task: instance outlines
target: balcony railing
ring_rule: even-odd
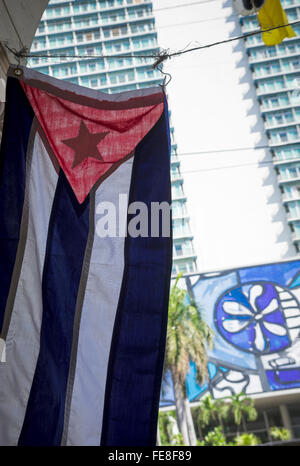
[[[172,200],[174,201],[181,200],[186,201],[187,199],[184,193],[172,193]]]
[[[293,156],[295,157],[291,157],[283,159],[279,159],[275,157],[273,160],[274,166],[286,165],[287,164],[296,162],[300,162],[300,156]]]
[[[184,219],[188,219],[190,218],[188,213],[187,212],[183,212],[177,213],[172,211],[172,219],[175,220]]]
[[[181,173],[179,173],[175,174],[171,173],[171,181],[173,182],[178,181],[182,179],[183,179],[183,177]]]
[[[173,262],[178,262],[180,259],[180,261],[189,259],[193,259],[197,257],[195,253],[192,251],[188,252],[184,252],[181,254],[176,254],[174,251],[173,256]]]
[[[154,13],[150,10],[141,15],[136,14],[134,15],[126,13],[121,17],[115,19],[107,20],[99,15],[99,10],[94,12],[97,16],[97,18],[90,20],[89,24],[83,24],[82,26],[74,21],[67,22],[62,24],[61,28],[55,28],[55,30],[49,30],[48,23],[44,25],[44,31],[37,31],[36,37],[42,37],[47,35],[58,34],[64,32],[68,32],[84,30],[89,30],[90,28],[110,26],[117,26],[126,23],[135,23],[141,21],[145,21],[149,19],[154,20]],[[57,22],[62,17],[60,16],[52,19]],[[81,15],[73,15],[68,15],[71,19]],[[92,16],[93,12],[88,12]]]
[[[265,46],[264,42],[262,40],[259,35],[256,36],[256,40],[254,43],[252,40],[251,44],[249,41],[246,41],[245,45],[247,49],[259,47]],[[296,37],[287,38],[284,40],[289,42],[291,43],[298,42],[299,42],[300,38],[299,35],[294,36]]]
[[[283,178],[283,177],[279,175],[278,178],[278,182],[282,184],[284,184],[293,183],[298,181],[299,183],[300,179],[300,172],[299,175],[295,176],[296,177],[287,178]]]
[[[299,194],[293,193],[289,194],[291,195],[283,194],[282,196],[282,200],[283,202],[288,204],[289,202],[300,201],[300,191]]]
[[[272,77],[276,77],[281,76],[286,73],[281,71],[280,65],[278,70],[274,71],[274,69],[273,69],[268,72],[264,71],[260,71],[256,69],[253,71],[252,72],[252,76],[254,81],[257,81]]]
[[[260,105],[260,109],[262,113],[273,112],[279,110],[286,110],[295,107],[295,105],[291,103],[285,103],[287,104],[282,104],[277,106],[269,107],[265,107],[267,106]]]
[[[258,96],[268,95],[272,95],[289,91],[294,91],[295,89],[294,84],[293,86],[291,85],[284,84],[284,86],[279,86],[275,88],[271,89],[272,88],[257,88],[256,92]]]
[[[156,42],[156,31],[145,31],[145,33],[128,34],[119,36],[106,38],[98,37],[96,38],[94,37],[89,40],[79,41],[74,37],[70,40],[61,44],[57,43],[53,44],[50,43],[40,44],[44,46],[33,48],[29,52],[37,57],[45,52],[51,51],[52,55],[56,50],[60,50],[64,48],[68,48],[94,46],[94,47],[99,46],[108,42],[115,42],[118,40],[124,41],[130,39],[138,39],[140,36],[142,40],[146,36],[150,36],[154,39],[153,44],[149,45],[145,47],[142,46],[138,48],[131,44],[129,48],[124,49],[120,51],[113,52],[109,52],[109,56],[113,53],[117,54],[126,52],[130,53],[135,51],[135,53],[149,49],[153,49],[158,50],[158,46]]]
[[[268,55],[266,56],[262,54],[256,57],[250,56],[249,59],[249,63],[253,64],[260,63],[267,63],[267,62],[282,58],[288,58],[299,57],[300,49],[292,53],[285,50],[284,53],[278,50],[275,55]]]
[[[299,74],[300,70],[300,67],[294,68],[295,69],[283,70],[281,69],[277,71],[268,73],[263,73],[259,75],[259,74],[254,72],[253,75],[253,79],[256,81],[262,80],[270,77],[270,78],[282,76],[287,75],[291,75],[297,73]]]
[[[173,230],[173,239],[187,238],[192,239],[193,237],[193,233],[192,235],[191,231],[177,231]]]
[[[144,77],[139,76],[135,76],[134,81],[144,82],[145,81],[156,79],[161,80],[161,76],[159,72],[152,69],[150,65],[131,63],[133,64],[125,63],[122,65],[114,67],[109,66],[106,60],[102,60],[104,62],[102,67],[95,62],[96,69],[91,69],[87,66],[85,71],[80,67],[73,71],[70,69],[68,74],[64,74],[54,73],[55,69],[55,65],[49,65],[51,68],[51,74],[61,79],[66,79],[72,77],[76,77],[87,78],[95,76],[96,77],[100,74],[106,74],[111,75],[112,73],[125,72],[137,70],[138,71],[141,69],[145,68],[149,71],[153,72],[153,75]],[[66,62],[66,68],[68,65]]]
[[[152,0],[140,0],[139,3],[128,3],[124,1],[120,4],[103,7],[103,3],[100,7],[96,3],[96,9],[83,10],[75,11],[72,4],[72,10],[70,9],[68,13],[63,13],[62,16],[72,14],[70,15],[80,14],[80,15],[97,11],[113,11],[125,8],[131,9],[139,6],[143,6],[152,5]],[[54,4],[61,4],[65,3],[65,4],[69,5],[69,0],[51,0],[51,6]],[[41,20],[50,19],[57,16],[48,16],[47,13],[50,9],[50,5],[45,11]]]
[[[300,242],[300,232],[293,232],[292,234],[292,238],[293,242]]]
[[[131,85],[140,84],[148,82],[158,82],[162,81],[160,77],[157,77],[153,76],[155,77],[151,77],[143,79],[139,79],[135,78],[134,80],[129,80],[127,79],[122,82],[110,83],[106,84],[112,89],[115,87],[121,87],[122,85],[126,86],[127,85]]]
[[[54,9],[49,6],[44,12],[41,20],[44,21],[66,17],[82,15],[95,13],[100,12],[107,12],[120,10],[125,8],[129,10],[134,9],[141,6],[148,6],[151,8],[152,4],[152,0],[142,0],[138,3],[127,4],[126,1],[114,6],[110,6],[104,7],[95,2],[96,8],[91,8],[91,4],[86,4],[87,8],[83,10],[80,7],[79,1],[77,4],[79,8],[74,9],[74,4],[70,5],[68,0],[52,0],[50,5],[61,3],[61,4],[65,3],[67,7],[69,7],[68,11],[61,11],[58,13],[53,12],[53,14],[49,14],[49,12]]]
[[[269,146],[272,147],[281,147],[286,145],[297,144],[295,143],[300,143],[300,137],[298,134],[298,137],[294,139],[294,138],[287,137],[289,138],[285,141],[279,141],[269,140]]]
[[[294,126],[298,124],[300,124],[300,122],[294,119],[291,121],[284,121],[280,123],[276,122],[270,122],[266,120],[265,123],[265,128],[268,129],[279,129],[287,127]]]
[[[287,218],[288,222],[292,222],[299,221],[300,219],[300,212],[298,213],[299,212],[294,213],[296,212],[289,212],[285,215],[287,215]]]
[[[282,5],[284,9],[294,8],[295,7],[299,7],[300,5],[300,4],[299,0],[281,0]]]

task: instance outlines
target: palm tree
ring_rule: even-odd
[[[218,399],[214,401],[215,411],[215,416],[219,423],[221,427],[223,435],[225,433],[224,430],[224,425],[223,421],[224,421],[228,418],[229,410],[229,404],[222,399]]]
[[[196,445],[196,437],[190,408],[186,392],[186,376],[190,369],[190,362],[192,361],[196,364],[197,370],[197,376],[199,383],[203,383],[207,374],[207,356],[206,349],[207,345],[212,346],[212,331],[202,319],[194,303],[191,302],[186,291],[177,286],[181,275],[179,275],[176,280],[170,292],[168,325],[167,332],[165,365],[164,368],[164,374],[170,371],[173,383],[175,396],[175,402],[179,427],[186,445]]]
[[[215,416],[213,415],[215,407],[214,405],[214,401],[210,394],[201,400],[201,405],[199,406],[198,413],[198,421],[199,421],[201,425],[205,426],[209,425],[210,421]]]
[[[224,426],[223,421],[227,418],[229,410],[229,404],[222,399],[214,400],[210,394],[201,400],[201,404],[199,408],[198,415],[198,421],[203,425],[208,425],[212,419],[215,422],[216,420],[221,427],[223,435],[224,433]]]
[[[227,398],[231,400],[230,406],[230,410],[233,416],[234,421],[237,425],[237,435],[239,435],[239,429],[242,422],[244,431],[247,432],[246,424],[245,419],[245,415],[249,421],[254,421],[257,417],[257,412],[254,406],[254,400],[248,397],[243,393],[238,393],[240,394],[235,394]]]

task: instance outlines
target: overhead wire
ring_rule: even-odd
[[[164,50],[158,53],[153,53],[144,55],[139,53],[132,52],[129,54],[124,53],[120,54],[106,55],[100,54],[84,55],[80,54],[55,54],[47,52],[47,54],[39,53],[33,53],[23,49],[18,51],[12,48],[4,41],[3,42],[6,48],[18,58],[40,57],[41,58],[152,58],[156,61],[151,65],[155,68],[166,60],[172,58],[180,56],[189,53],[209,48],[247,38],[252,36],[282,28],[288,26],[292,26],[300,23],[300,19],[296,21],[270,28],[251,32],[242,35],[206,44],[188,48],[186,48],[173,52],[169,52],[168,50]]]
[[[202,155],[212,153],[217,153],[230,152],[241,151],[254,150],[265,149],[270,148],[271,149],[269,145],[263,145],[259,146],[252,146],[244,147],[228,148],[224,148],[212,150],[200,151],[188,152],[175,154],[173,154],[178,156],[187,155]]]
[[[166,10],[175,9],[189,6],[193,6],[198,5],[210,3],[218,1],[219,0],[200,0],[192,2],[191,2],[184,4],[179,4],[166,7],[156,8],[153,9],[154,12]]]
[[[267,161],[256,162],[252,162],[241,164],[225,165],[216,167],[212,167],[196,169],[184,171],[180,171],[179,175],[178,176],[182,175],[191,174],[202,172],[214,171],[227,169],[232,168],[240,168],[245,167],[252,166],[256,165],[258,169],[259,168],[267,167],[269,165],[273,165],[275,161],[271,160],[267,160]],[[292,161],[291,159],[288,161]]]
[[[243,163],[226,165],[215,167],[203,168],[190,170],[184,171],[186,170],[180,171],[179,176],[182,175],[197,173],[201,172],[214,171],[232,168],[241,168],[249,166],[253,166],[255,165],[259,168],[267,167],[269,165],[274,165],[274,160],[267,160],[265,161],[259,161]],[[171,154],[180,157],[182,156],[193,155],[200,155],[218,153],[228,152],[257,150],[262,149],[268,149],[273,150],[269,145],[261,145],[263,146],[245,147],[226,149],[222,149],[203,151],[187,152],[185,153]],[[282,160],[283,162],[292,163],[294,159],[290,158],[291,159]],[[172,162],[174,163],[174,159]]]
[[[173,27],[186,26],[190,25],[203,23],[215,21],[228,19],[232,17],[234,18],[236,15],[232,14],[231,17],[226,18],[225,16],[221,16],[217,17],[202,19],[193,21],[189,21],[181,23],[177,23],[164,25],[159,26],[159,29],[169,28]]]
[[[164,51],[157,54],[150,54],[144,55],[132,53],[129,55],[125,54],[103,55],[104,54],[99,55],[95,54],[91,55],[63,54],[54,54],[48,53],[45,55],[38,53],[31,53],[24,49],[24,47],[19,51],[8,46],[8,44],[4,42],[5,47],[18,58],[40,57],[43,58],[125,58],[153,58],[157,59],[153,66],[155,68],[168,58],[176,57],[181,55],[235,41],[242,39],[288,26],[292,26],[300,23],[300,20],[267,29],[249,32],[245,34],[203,45],[190,48],[186,48],[175,52]],[[177,154],[177,156],[195,155],[228,152],[264,149],[271,148],[267,145],[263,145],[263,146],[223,149],[193,152]],[[229,168],[237,168],[252,165],[265,166],[274,163],[271,159],[270,161],[258,162],[252,162],[244,164],[239,164],[210,168],[204,168],[196,170],[182,172],[179,174],[196,173],[194,172],[217,170]],[[214,2],[218,0],[202,0],[183,4],[175,5],[168,7],[163,7],[153,11],[159,11]],[[211,18],[206,20],[202,20],[181,24],[184,25],[200,22],[210,21],[224,18],[219,18]],[[173,25],[168,25],[166,27],[170,27]]]

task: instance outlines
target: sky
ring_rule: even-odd
[[[272,158],[269,149],[226,151],[233,148],[251,148],[268,144],[264,131],[258,104],[242,40],[186,54],[165,62],[164,70],[173,76],[167,87],[168,97],[179,155],[195,151],[197,155],[181,155],[181,169],[185,179],[184,188],[187,196],[195,247],[198,258],[198,270],[203,272],[276,261],[295,256],[295,251],[291,241],[291,234],[287,225],[274,169],[268,162]],[[195,5],[195,0],[153,0],[160,47],[174,51],[188,47],[200,46],[242,34],[238,25],[238,19],[232,8],[230,0],[211,0]],[[175,9],[174,5],[186,5]]]

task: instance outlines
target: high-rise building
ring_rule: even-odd
[[[281,44],[267,48],[262,41],[261,34],[250,36],[245,39],[245,44],[262,116],[264,121],[265,129],[273,157],[273,161],[282,195],[282,199],[296,252],[300,253],[300,34],[300,23],[293,25],[297,37],[285,39]],[[281,0],[282,5],[286,12],[290,23],[300,20],[300,0]],[[241,28],[244,34],[255,31],[260,29],[256,15],[240,17]]]
[[[153,59],[146,56],[159,53],[152,1],[144,0],[51,0],[43,15],[31,48],[31,54],[36,55],[28,60],[28,66],[46,74],[77,84],[111,93],[144,88],[161,84],[162,78],[160,71],[152,68]],[[196,271],[196,257],[193,247],[193,237],[190,229],[179,159],[177,153],[177,147],[174,137],[174,129],[171,124],[172,154],[171,158],[173,229],[174,244],[173,259],[173,276],[180,272],[191,273]]]

